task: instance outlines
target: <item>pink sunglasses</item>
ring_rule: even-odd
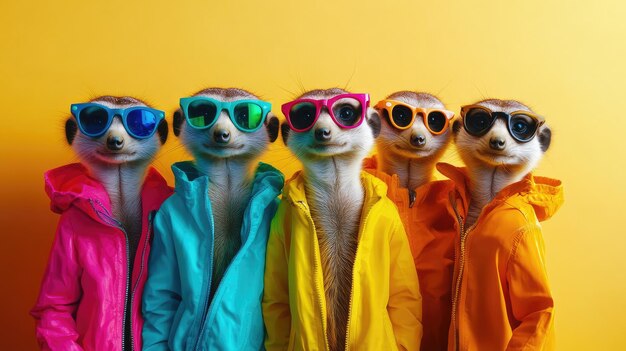
[[[342,94],[329,99],[314,99],[304,98],[295,100],[282,105],[282,111],[285,116],[290,128],[296,132],[305,132],[311,129],[315,124],[324,106],[326,108],[334,122],[340,127],[346,129],[350,129],[355,128],[362,124],[369,106],[370,99],[368,94]]]

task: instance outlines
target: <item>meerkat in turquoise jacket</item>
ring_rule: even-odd
[[[278,120],[270,112],[270,105],[245,90],[210,88],[201,91],[191,97],[181,99],[181,109],[174,114],[174,130],[195,160],[177,163],[172,166],[176,181],[174,194],[164,203],[154,221],[154,241],[149,263],[149,273],[144,292],[143,309],[145,321],[143,332],[145,350],[262,350],[265,331],[261,305],[267,241],[270,223],[275,213],[284,180],[283,175],[271,166],[260,162],[254,171],[255,160],[278,135]]]

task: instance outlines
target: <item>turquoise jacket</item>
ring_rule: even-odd
[[[283,174],[269,165],[260,163],[255,173],[250,202],[245,210],[241,232],[242,246],[227,269],[210,304],[208,300],[212,274],[214,226],[210,200],[208,195],[209,179],[200,173],[192,162],[180,162],[172,166],[176,181],[174,194],[163,203],[154,220],[154,240],[150,254],[148,276],[143,295],[144,326],[143,331],[143,350],[262,350],[265,332],[261,308],[267,239],[271,221],[277,208],[278,200],[284,181]]]

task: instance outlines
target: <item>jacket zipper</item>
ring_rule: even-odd
[[[142,251],[140,269],[137,280],[131,292],[131,300],[130,302],[132,310],[132,304],[134,300],[134,296],[142,276],[144,268],[144,260],[146,251],[150,238],[152,227],[152,222],[154,218],[155,211],[150,211],[148,218],[148,224],[146,237]],[[131,347],[131,351],[134,347],[134,338],[132,332],[132,316],[129,321],[130,323],[130,327],[131,335],[130,333]]]
[[[325,350],[329,350],[328,336],[325,329],[326,323],[326,316],[324,313],[322,302],[322,295],[319,288],[319,284],[315,284],[317,296],[318,297],[320,312],[322,316],[322,328],[324,332],[324,338]],[[313,228],[315,236],[316,234],[316,229],[315,224],[311,216],[307,206],[305,205],[303,201],[297,201],[300,205],[301,209],[303,209],[309,221]],[[314,260],[315,268],[315,275],[317,278],[320,268],[318,262],[315,256]]]
[[[111,216],[106,208],[100,201],[96,200],[95,201],[100,207],[106,211],[106,212],[99,211],[96,209],[92,200],[90,200],[91,205],[94,210],[98,216],[102,219],[103,214],[108,220],[113,222],[113,224],[109,223],[108,224],[122,231],[125,239],[126,255],[127,267],[126,282],[124,304],[124,311],[122,321],[122,351],[126,350],[125,349],[125,337],[126,331],[125,329],[126,325],[127,305],[129,294],[130,278],[131,274],[130,269],[131,271],[130,254],[129,239],[127,233],[119,221]],[[133,350],[133,346],[131,343],[131,351]],[[131,335],[132,338],[132,332]]]
[[[193,349],[198,351],[200,342],[204,331],[204,328],[210,307],[209,300],[210,293],[212,281],[212,273],[214,256],[214,240],[215,232],[213,220],[212,221],[213,215],[212,211],[209,206],[209,215],[211,219],[212,240],[211,249],[209,259],[209,269],[207,270],[208,280],[203,309],[203,312],[201,316],[201,321],[200,328],[198,332],[198,336]],[[217,288],[216,291],[217,294]]]
[[[199,350],[199,344],[204,332],[204,327],[211,305],[208,301],[209,299],[208,293],[205,302],[204,307],[205,309],[202,317],[202,321],[200,330],[195,345],[194,350]],[[225,271],[222,278],[226,277],[232,266],[232,262],[239,256],[244,243],[242,245],[237,253],[233,258],[228,266]],[[261,196],[262,192],[258,192],[250,199],[249,204],[253,203],[257,197]],[[213,250],[211,253],[210,267],[210,272],[212,272],[213,261]],[[220,283],[215,292],[214,297],[217,296],[222,284]],[[209,291],[211,285],[212,277],[212,273],[209,280]],[[250,238],[248,236],[247,242]],[[213,217],[211,212],[211,218]]]
[[[455,350],[459,350],[459,330],[457,310],[458,308],[458,301],[464,268],[465,252],[465,241],[470,231],[475,227],[476,223],[466,230],[465,227],[464,219],[458,212],[455,201],[452,205],[460,227],[460,256],[459,271],[456,282],[454,296],[452,302],[452,313],[451,317],[453,325],[454,334]]]
[[[351,288],[351,292],[349,306],[347,323],[346,332],[345,346],[344,351],[349,351],[349,337],[350,325],[352,313],[352,307],[354,291],[355,271],[354,266],[356,263],[356,259],[357,259],[360,246],[360,239],[361,238],[357,237],[357,246],[355,254],[355,261],[353,265],[352,276]],[[365,217],[364,221],[362,221],[363,225],[363,232],[365,232],[365,227],[370,214],[375,204],[374,204],[367,213]]]

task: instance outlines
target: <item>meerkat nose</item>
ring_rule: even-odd
[[[322,142],[326,142],[330,140],[331,138],[331,133],[330,129],[326,128],[317,128],[315,131],[315,136],[316,140]]]
[[[228,130],[224,129],[219,129],[214,131],[214,138],[215,142],[222,144],[225,144],[229,142],[230,138],[230,133]]]
[[[426,139],[424,135],[420,134],[412,134],[411,137],[410,141],[412,146],[418,147],[420,148],[425,146],[426,142]]]
[[[505,149],[505,145],[506,143],[504,139],[500,137],[494,137],[490,139],[490,147],[491,149],[501,151]]]
[[[107,148],[112,151],[118,151],[122,149],[124,145],[124,139],[122,136],[116,135],[109,135],[107,139]]]

